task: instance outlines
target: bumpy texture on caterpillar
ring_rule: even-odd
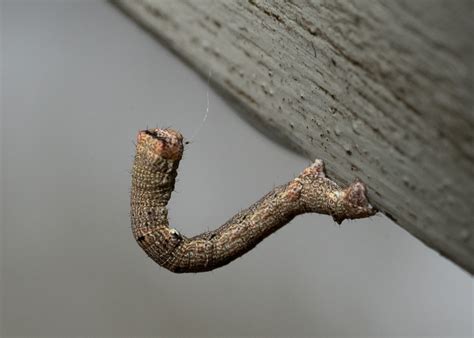
[[[274,189],[253,205],[237,214],[216,230],[206,232],[192,238],[188,238],[169,226],[167,204],[174,188],[178,165],[183,153],[183,137],[179,132],[169,129],[150,129],[138,132],[136,151],[132,174],[131,207],[131,220],[134,237],[147,255],[164,268],[176,273],[209,271],[227,264],[250,250],[266,237],[286,224],[299,214],[314,212],[331,215],[336,222],[340,223],[345,219],[363,218],[375,214],[376,210],[368,203],[364,184],[357,180],[345,189],[341,189],[336,183],[325,177],[322,160],[317,160],[297,177],[288,183]]]

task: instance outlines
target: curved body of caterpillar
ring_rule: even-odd
[[[237,214],[216,230],[206,232],[192,238],[188,238],[169,226],[167,205],[174,187],[177,170],[183,151],[183,137],[179,132],[169,129],[151,129],[138,132],[137,145],[132,174],[131,207],[131,220],[134,237],[147,255],[161,266],[176,273],[209,271],[227,264],[250,250],[266,237],[274,232],[300,214],[314,212],[331,215],[338,224],[345,220],[372,216],[376,212],[366,200],[365,187],[362,182],[356,181],[347,188],[341,189],[336,183],[325,177],[322,160],[317,160],[297,177],[288,183],[274,189],[253,205]]]

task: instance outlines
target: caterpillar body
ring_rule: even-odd
[[[313,212],[331,215],[336,222],[340,223],[345,219],[352,219],[368,217],[375,214],[376,210],[367,202],[365,185],[357,179],[349,187],[342,189],[334,182],[325,176],[323,162],[317,159],[297,177],[285,184],[275,188],[251,206],[237,214],[219,228],[188,238],[169,225],[167,204],[174,189],[178,166],[183,154],[183,136],[173,129],[157,129],[141,130],[137,136],[136,152],[132,172],[131,207],[131,220],[133,235],[138,243],[148,256],[161,266],[176,273],[209,271],[225,265],[249,251],[265,238],[289,222],[296,216],[300,214]]]

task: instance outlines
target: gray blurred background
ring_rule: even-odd
[[[210,102],[208,119],[187,148],[179,172],[179,180],[170,204],[171,224],[188,236],[219,226],[235,213],[255,201],[274,186],[286,182],[309,164],[307,160],[274,144],[242,120],[228,104],[207,87],[207,83],[110,4],[98,1],[1,1],[1,192],[0,199],[1,225],[1,301],[0,324],[2,336],[78,336],[206,335],[367,336],[472,336],[473,281],[470,276],[382,216],[337,225],[327,216],[313,215],[301,216],[230,265],[209,273],[177,275],[159,267],[143,253],[131,236],[129,221],[130,170],[136,131],[147,127],[172,126],[190,138],[203,121],[208,93]]]

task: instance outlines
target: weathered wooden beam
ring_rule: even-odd
[[[118,0],[117,4],[205,77],[212,70],[211,82],[217,89],[237,103],[258,125],[312,159],[318,157],[328,161],[329,175],[346,184],[356,176],[368,184],[370,201],[388,216],[411,233],[470,272],[474,274],[474,158],[473,135],[474,126],[472,73],[474,56],[472,38],[474,25],[471,0],[395,1],[370,0],[348,1],[202,1]]]

